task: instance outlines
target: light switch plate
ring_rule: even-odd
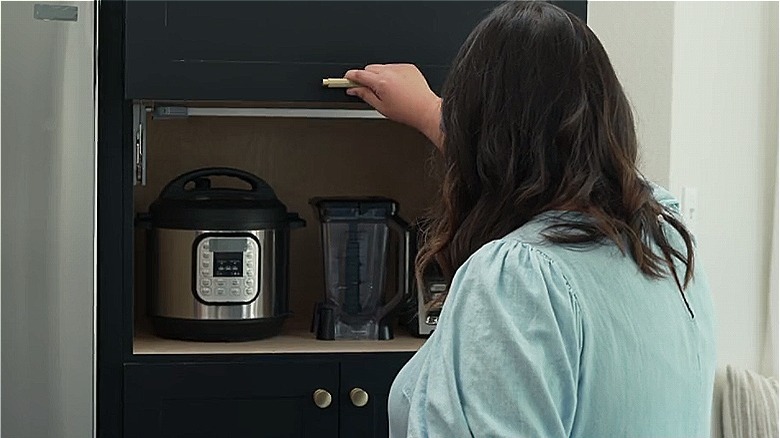
[[[698,192],[697,187],[682,187],[682,192],[681,207],[683,219],[685,223],[691,230],[695,229],[697,219],[699,214],[698,207]]]

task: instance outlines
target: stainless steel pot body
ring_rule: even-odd
[[[289,313],[288,288],[289,228],[277,229],[234,231],[165,229],[153,227],[149,232],[149,284],[150,292],[149,309],[152,316],[175,319],[221,321],[252,320],[285,316]],[[215,277],[217,268],[239,270],[227,276]],[[242,241],[246,247],[237,247]]]

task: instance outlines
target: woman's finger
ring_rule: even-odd
[[[377,73],[385,67],[385,64],[368,64],[370,65],[366,65],[364,69],[371,72],[375,72]]]
[[[381,105],[381,101],[371,89],[367,87],[358,87],[354,88],[346,89],[346,94],[360,98],[373,107],[378,110],[380,105]]]
[[[370,71],[355,69],[357,70],[350,70],[345,73],[344,77],[349,80],[370,88],[374,90],[379,80],[379,75],[373,72],[368,72]]]

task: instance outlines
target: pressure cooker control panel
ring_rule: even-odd
[[[259,288],[259,271],[260,257],[259,244],[254,238],[246,236],[209,236],[199,240],[194,252],[195,260],[195,290],[199,298],[206,303],[245,303],[253,301],[257,296]]]

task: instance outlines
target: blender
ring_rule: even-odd
[[[366,197],[360,198],[341,197],[337,198],[314,198],[310,202],[315,208],[321,223],[321,230],[325,284],[325,301],[317,304],[314,315],[312,329],[320,340],[387,340],[393,337],[388,315],[410,292],[412,266],[411,253],[411,234],[409,225],[398,216],[398,203],[392,199],[380,197]],[[397,291],[385,301],[385,289],[390,229],[398,234]]]

